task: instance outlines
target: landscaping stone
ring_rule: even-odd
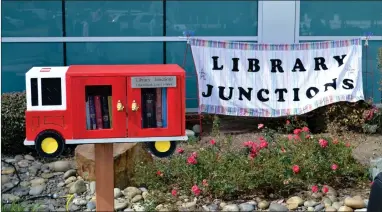
[[[42,184],[41,185],[37,185],[30,188],[29,195],[40,195],[46,187],[46,185]]]
[[[365,207],[365,203],[363,199],[361,197],[357,196],[353,197],[354,198],[349,197],[345,198],[344,203],[344,205],[354,209],[360,209]]]
[[[338,210],[342,205],[343,207],[343,203],[341,202],[333,202],[332,207],[336,208]]]
[[[337,209],[331,206],[325,208],[325,212],[336,212],[337,210]]]
[[[70,186],[69,193],[73,194],[74,193],[82,193],[86,191],[86,185],[84,181],[83,180],[79,180],[77,181]]]
[[[19,167],[24,168],[28,167],[29,165],[29,161],[27,160],[23,160],[25,159],[21,160],[17,163]]]
[[[9,175],[14,173],[15,171],[16,170],[12,167],[6,167],[2,169],[1,173],[7,175],[8,174]]]
[[[25,154],[24,159],[31,161],[34,161],[36,159],[32,156],[30,155],[26,155]]]
[[[222,210],[223,211],[225,211],[236,212],[240,210],[239,206],[235,204],[227,204],[229,205],[225,205]]]
[[[54,171],[55,172],[65,172],[73,168],[74,165],[73,165],[72,161],[56,161],[54,162],[53,162],[48,165],[50,170]]]
[[[122,196],[123,195],[120,189],[118,188],[114,188],[114,198],[118,198]]]
[[[241,211],[246,211],[246,212],[255,210],[255,205],[247,203],[243,203],[239,205],[240,212]]]
[[[314,211],[322,211],[325,207],[325,205],[321,203],[322,204],[319,204],[314,207]]]
[[[287,207],[278,203],[271,203],[269,207],[269,211],[272,212],[280,212],[289,211]]]
[[[338,210],[338,212],[353,212],[353,209],[347,206],[341,206]]]
[[[309,201],[305,201],[304,204],[305,207],[313,207],[319,204],[320,203],[313,200],[307,200]]]
[[[290,198],[285,202],[289,205],[292,204],[297,204],[297,206],[303,205],[304,204],[304,200],[298,196],[294,196]]]
[[[131,199],[137,195],[143,194],[141,193],[143,192],[139,189],[135,187],[128,187],[126,188],[125,188],[123,193],[124,193],[125,196],[129,199]]]
[[[72,169],[71,169],[67,171],[66,171],[63,176],[64,179],[67,179],[68,178],[76,175],[76,170]]]
[[[134,203],[139,201],[143,199],[144,198],[140,195],[138,195],[134,196],[131,200],[131,203]]]
[[[147,163],[152,161],[152,156],[147,150],[143,148],[143,144],[135,143],[113,143],[114,169],[114,186],[118,188],[122,189],[131,184],[131,180],[134,176],[135,163],[132,161],[139,161],[143,163]],[[85,181],[95,181],[95,159],[94,144],[78,145],[75,150],[75,155],[78,175],[82,177]]]
[[[268,208],[270,204],[269,203],[268,201],[262,200],[264,201],[260,201],[258,204],[259,209],[262,209],[263,210]]]

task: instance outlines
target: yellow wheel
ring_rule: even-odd
[[[147,145],[150,152],[155,156],[160,158],[167,157],[173,154],[176,148],[176,144],[177,145],[175,141],[158,141],[154,142],[148,142]]]
[[[57,157],[61,155],[64,150],[65,146],[65,142],[63,138],[58,132],[51,130],[45,130],[47,131],[43,131],[36,137],[35,142],[35,148],[38,154],[43,157],[50,158]]]
[[[51,154],[57,151],[58,147],[58,143],[57,140],[51,137],[49,137],[44,139],[43,139],[41,143],[41,148],[44,153]]]
[[[156,141],[158,142],[154,142],[155,149],[159,152],[165,152],[169,151],[169,150],[171,146],[171,142],[169,141]]]

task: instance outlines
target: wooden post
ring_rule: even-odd
[[[96,171],[95,169],[96,177],[96,211],[102,211],[108,212],[114,211],[114,168],[113,147],[113,143],[109,144],[95,144],[95,165]]]

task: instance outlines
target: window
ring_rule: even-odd
[[[112,129],[112,85],[104,85],[100,86],[85,86],[85,94],[86,126],[86,130]]]
[[[31,89],[31,105],[34,106],[38,106],[38,82],[37,78],[32,78],[30,79]]]
[[[61,82],[61,78],[41,78],[41,88],[42,102],[42,106],[53,106],[62,105],[62,97]]]
[[[11,1],[1,1],[2,31],[2,37],[47,37],[62,36],[62,32],[63,28],[62,23],[62,0],[38,1],[32,1],[28,0],[24,1]]]
[[[142,128],[167,128],[167,88],[142,88],[141,90],[142,110],[141,108],[142,118]]]
[[[63,47],[62,43],[2,43],[1,46],[1,75],[2,79],[1,82],[2,92],[20,92],[26,90],[25,83],[25,73],[31,68],[37,66],[43,67],[58,66],[63,66]]]

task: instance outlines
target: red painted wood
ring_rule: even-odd
[[[125,110],[121,112],[117,110],[117,103],[119,99],[123,105],[126,105],[126,84],[125,77],[76,77],[72,79],[73,86],[72,88],[73,94],[72,92],[73,110],[72,114],[73,116],[73,132],[74,138],[84,139],[97,138],[120,138],[126,136],[126,114]],[[85,86],[90,86],[93,85],[112,85],[112,116],[113,124],[112,129],[107,129],[87,130],[86,125]]]

